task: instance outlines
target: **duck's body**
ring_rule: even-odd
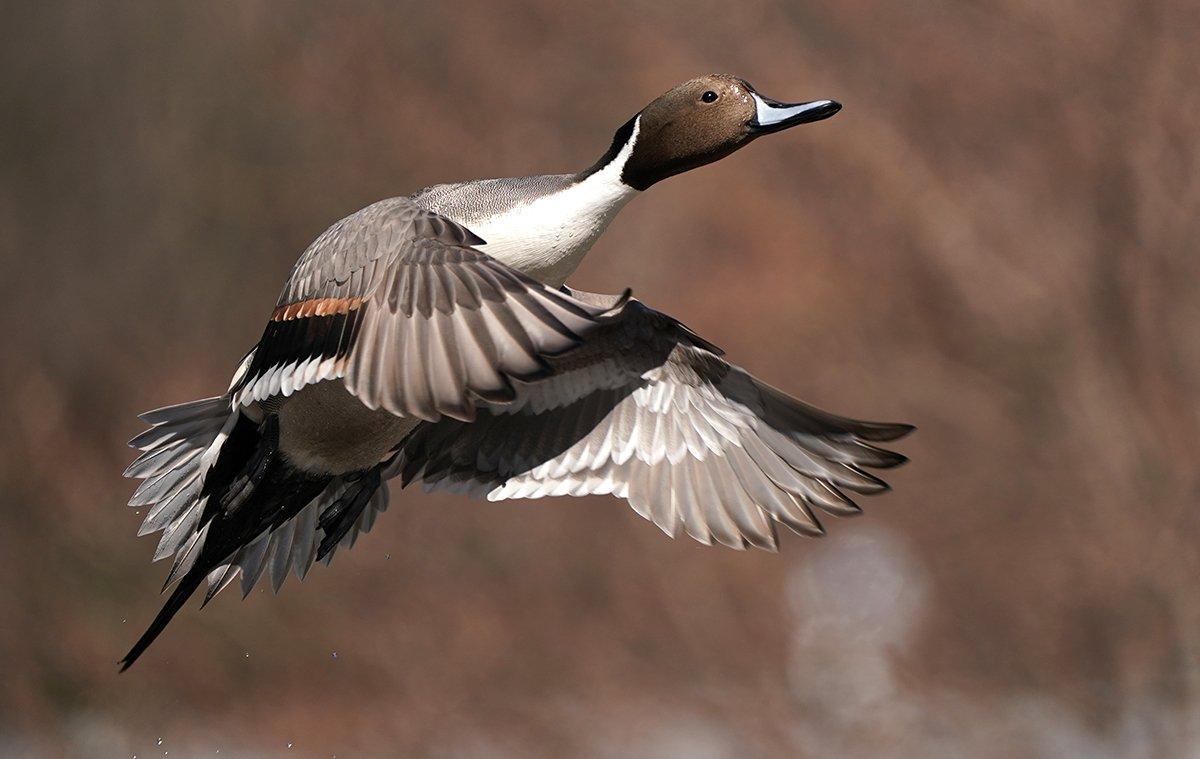
[[[479,180],[428,187],[407,198],[412,204],[463,225],[487,242],[474,247],[533,279],[555,289],[563,285],[620,210],[639,192],[621,182],[619,176],[625,155],[619,155],[603,169],[586,176],[567,174]],[[368,409],[340,383],[323,382],[303,388],[279,404],[281,449],[308,470],[337,474],[361,470],[381,460],[419,421],[378,409]]]
[[[886,487],[860,468],[894,466],[904,458],[869,444],[902,436],[910,427],[853,421],[818,411],[763,384],[721,358],[721,352],[673,319],[622,296],[600,296],[569,289],[563,284],[623,206],[656,181],[718,159],[761,134],[832,115],[838,107],[829,101],[789,106],[760,97],[741,79],[714,76],[693,80],[659,98],[620,128],[604,157],[582,173],[444,184],[372,205],[334,224],[299,258],[260,342],[243,360],[226,395],[144,414],[153,427],[131,443],[145,452],[126,473],[146,479],[130,503],[149,510],[142,531],[165,530],[155,558],[176,555],[170,579],[180,582],[151,627],[122,662],[129,667],[206,578],[211,597],[240,574],[246,593],[269,567],[276,590],[291,567],[301,578],[312,563],[368,529],[387,503],[388,478],[503,498],[611,492],[673,536],[682,530],[705,543],[775,548],[774,520],[805,534],[822,533],[810,506],[841,515],[858,511],[838,488],[870,493]]]

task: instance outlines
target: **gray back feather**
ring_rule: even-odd
[[[477,180],[466,182],[434,185],[421,190],[411,196],[412,201],[418,206],[459,221],[469,226],[472,222],[493,217],[517,206],[565,189],[576,182],[576,174],[560,174],[513,178]]]

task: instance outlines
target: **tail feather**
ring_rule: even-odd
[[[164,530],[172,535],[170,540],[165,533],[156,553],[156,561],[173,553],[181,546],[175,539],[185,540],[192,529],[181,530],[183,519],[195,510],[208,466],[204,454],[212,447],[221,448],[221,432],[238,417],[237,410],[231,409],[228,398],[216,397],[167,407],[143,414],[142,418],[154,426],[134,439],[130,445],[143,450],[142,455],[126,470],[125,476],[144,479],[129,502],[130,507],[147,510],[139,535]]]
[[[183,577],[148,628],[120,662],[120,671],[124,672],[135,662],[163,631],[167,625],[188,599],[199,587],[205,577],[205,572],[194,570]]]
[[[234,581],[238,574],[240,568],[236,565],[231,563],[219,566],[208,574],[208,588],[205,594],[200,608],[202,609],[222,590]]]
[[[201,547],[207,534],[207,526],[195,532],[180,549],[176,554],[171,568],[160,592],[164,592],[172,584],[190,571],[195,565],[199,557]]]

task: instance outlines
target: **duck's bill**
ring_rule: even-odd
[[[796,104],[787,104],[761,96],[756,93],[751,93],[756,105],[756,114],[749,127],[757,134],[771,133],[798,125],[822,120],[831,117],[841,109],[841,105],[833,100],[820,100]]]

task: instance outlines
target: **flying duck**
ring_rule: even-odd
[[[315,560],[329,561],[339,546],[349,548],[388,506],[387,480],[499,499],[614,494],[673,538],[683,532],[702,543],[775,550],[777,521],[805,536],[824,534],[815,512],[854,515],[861,510],[845,493],[876,494],[888,486],[864,469],[895,467],[906,457],[874,445],[909,433],[911,425],[859,421],[820,411],[756,379],[683,324],[629,296],[591,294],[563,284],[624,204],[659,181],[724,157],[763,135],[831,117],[841,106],[830,99],[789,105],[760,95],[743,78],[713,74],[685,82],[654,100],[620,127],[605,155],[580,173],[482,180],[428,187],[410,196],[381,200],[333,224],[298,258],[257,345],[243,358],[224,394],[141,414],[151,427],[129,443],[142,451],[124,475],[143,479],[129,505],[147,512],[138,535],[163,531],[154,559],[175,557],[164,589],[176,583],[163,608],[120,664],[123,671],[139,658],[191,595],[207,582],[205,604],[240,575],[243,596],[267,573],[276,592],[291,569],[302,580]]]

